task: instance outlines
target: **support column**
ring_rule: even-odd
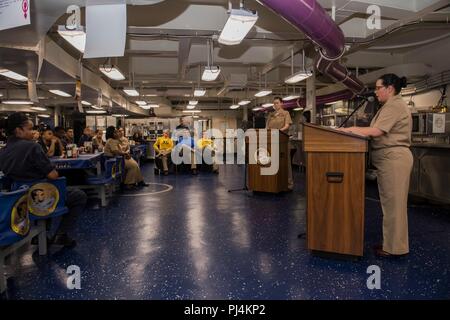
[[[315,74],[313,71],[313,75],[306,80],[306,110],[310,110],[311,112],[311,123],[316,124],[316,92],[315,81],[316,79]]]

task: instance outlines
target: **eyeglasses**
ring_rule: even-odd
[[[376,86],[375,89],[375,91],[377,91],[383,88],[385,88],[385,86]]]

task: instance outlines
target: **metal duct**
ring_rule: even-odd
[[[345,53],[345,38],[343,32],[334,22],[324,9],[318,4],[316,0],[259,0],[257,1],[271,9],[299,29],[316,44],[320,47],[320,57],[317,62],[316,66],[319,71],[327,75],[336,81],[341,82],[356,94],[362,93],[365,89],[364,84],[353,75],[349,73],[346,67],[336,61]]]

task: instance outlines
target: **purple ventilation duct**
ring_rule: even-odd
[[[316,67],[322,73],[327,75],[336,81],[341,82],[355,94],[361,94],[365,89],[364,84],[354,76],[349,73],[346,67],[336,61],[345,53],[345,38],[343,32],[335,23],[323,8],[318,4],[316,0],[259,0],[257,1],[266,6],[285,19],[303,32],[316,44],[320,47],[320,57],[317,62]]]
[[[354,95],[353,91],[347,90],[343,90],[345,91],[341,91],[326,95],[318,96],[316,99],[316,103],[317,105],[321,105],[341,100],[346,100],[351,99]],[[296,108],[301,107],[305,108],[306,106],[306,99],[304,98],[300,98],[300,99],[293,101],[284,102],[283,105],[285,110],[293,109]]]

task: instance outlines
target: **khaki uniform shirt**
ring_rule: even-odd
[[[382,136],[373,138],[372,143],[372,149],[376,150],[377,149],[400,146],[409,147],[411,143],[412,119],[411,114],[406,104],[403,100],[400,95],[396,95],[388,100],[382,108],[377,113],[372,120],[370,126],[379,129],[385,133]]]
[[[121,150],[120,147],[120,141],[116,139],[110,139],[112,138],[108,139],[104,148],[104,155],[107,157],[113,157],[115,156],[114,151],[116,152]]]
[[[292,121],[289,112],[282,109],[281,110],[270,113],[267,120],[266,127],[268,129],[280,129],[287,125],[291,125]],[[285,130],[285,133],[287,133],[287,130]]]

